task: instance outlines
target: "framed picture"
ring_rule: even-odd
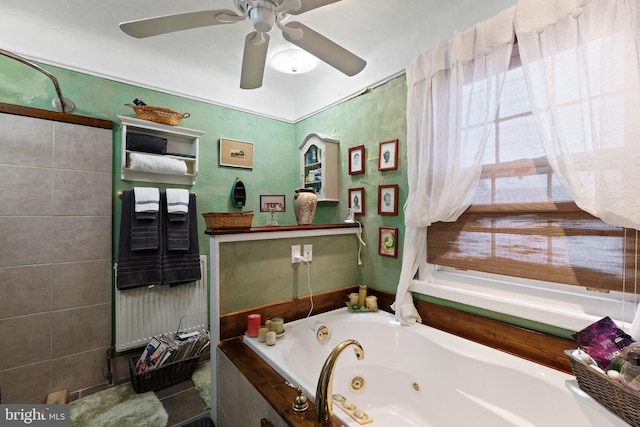
[[[260,195],[260,212],[271,212],[272,209],[274,213],[275,212],[285,212],[285,195]]]
[[[348,197],[349,201],[348,208],[353,209],[354,215],[364,215],[365,211],[365,188],[353,188],[348,190]]]
[[[378,215],[387,215],[394,216],[398,214],[398,199],[399,187],[396,183],[392,185],[378,185]]]
[[[359,146],[353,147],[348,149],[349,157],[349,175],[363,174],[365,171],[365,148],[363,144]]]
[[[233,140],[224,138],[220,138],[220,152],[219,161],[221,166],[228,166],[242,168],[253,168],[253,143]]]
[[[379,227],[379,255],[384,256],[390,257],[397,258],[398,234],[398,228],[384,227]]]
[[[393,140],[385,141],[379,143],[379,155],[378,170],[382,171],[387,170],[392,170],[397,169],[398,165],[398,138]]]

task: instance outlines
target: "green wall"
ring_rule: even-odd
[[[314,258],[311,271],[313,292],[339,288],[358,283],[364,283],[382,290],[395,292],[401,261],[403,229],[402,206],[406,198],[405,147],[406,123],[405,115],[406,89],[405,78],[401,77],[295,124],[288,123],[244,112],[43,64],[39,64],[57,77],[64,96],[77,104],[73,114],[114,121],[114,180],[113,185],[114,253],[116,257],[121,205],[115,194],[119,190],[132,188],[137,183],[120,181],[120,134],[116,115],[135,116],[133,110],[125,105],[137,97],[148,104],[190,113],[190,117],[182,121],[181,126],[201,130],[199,171],[196,184],[190,189],[198,194],[198,212],[238,210],[231,206],[229,195],[236,178],[241,177],[246,187],[248,198],[245,210],[254,210],[253,226],[265,225],[269,214],[259,212],[259,194],[286,194],[286,213],[276,214],[280,225],[295,225],[295,218],[292,203],[294,191],[299,185],[299,143],[311,132],[325,133],[340,138],[340,202],[319,203],[314,223],[341,223],[347,215],[347,192],[349,188],[365,187],[365,215],[355,218],[363,223],[366,246],[362,254],[363,267],[358,267],[353,256],[339,256],[330,262],[321,256],[323,240],[316,238],[295,243],[314,243]],[[289,261],[291,242],[284,239],[267,247],[259,245],[252,249],[238,245],[232,252],[251,250],[251,260],[261,265],[257,281],[270,285],[256,288],[239,267],[250,258],[236,257],[222,264],[221,276],[228,279],[222,284],[221,303],[230,310],[235,310],[307,294],[306,273],[302,266],[292,266]],[[53,85],[47,77],[19,62],[0,56],[0,102],[52,110],[51,100],[56,97]],[[254,166],[251,170],[218,166],[218,141],[220,137],[254,142]],[[400,186],[399,215],[394,217],[377,215],[377,188],[378,184],[396,184]],[[378,226],[400,227],[400,249],[398,259],[379,256],[377,252]],[[377,172],[378,142],[399,138],[399,170]],[[367,161],[365,174],[349,176],[347,163],[348,148],[365,144]],[[339,238],[332,245],[334,255],[337,244],[357,254],[354,236]],[[209,239],[203,234],[200,240],[201,253],[209,255]],[[287,262],[263,262],[280,253]],[[262,297],[243,299],[249,292],[251,288]],[[201,231],[205,229],[204,220],[199,218]]]
[[[360,273],[357,267],[357,240],[354,235],[338,235],[261,241],[255,242],[233,242],[221,243],[220,265],[226,267],[221,270],[221,283],[228,285],[221,289],[220,302],[220,313],[224,314],[249,308],[265,305],[275,301],[282,301],[303,296],[311,295],[360,283]],[[290,260],[290,245],[313,244],[313,257],[309,266],[304,262],[292,264]]]
[[[365,215],[356,217],[365,226],[363,235],[367,246],[362,253],[362,267],[353,262],[354,236],[333,238],[328,243],[322,238],[309,238],[257,244],[227,243],[230,257],[222,263],[221,305],[224,313],[308,294],[305,266],[290,264],[290,245],[313,243],[314,259],[310,273],[313,292],[336,289],[360,282],[394,294],[400,273],[404,232],[402,208],[407,194],[406,157],[406,78],[402,76],[294,124],[288,123],[206,103],[46,65],[39,64],[57,77],[64,95],[76,104],[74,114],[115,121],[117,115],[135,116],[133,110],[123,105],[138,97],[149,104],[192,114],[181,126],[205,131],[200,146],[200,162],[197,183],[191,190],[197,193],[199,212],[232,211],[229,195],[236,177],[241,177],[247,188],[248,198],[245,210],[255,210],[253,225],[265,225],[269,214],[259,212],[259,194],[287,194],[287,211],[276,216],[281,225],[295,225],[292,201],[293,190],[298,187],[299,162],[298,144],[311,132],[329,134],[340,140],[340,203],[319,203],[314,223],[335,223],[343,221],[347,213],[347,192],[349,188],[365,188]],[[0,56],[0,102],[52,110],[51,101],[56,95],[51,81],[40,73],[16,61]],[[218,141],[220,136],[254,143],[254,168],[250,170],[218,166]],[[569,332],[544,325],[418,294],[418,298],[548,333],[566,337]],[[117,232],[119,228],[120,204],[115,194],[117,190],[133,188],[134,183],[120,181],[120,132],[114,126],[114,247],[117,246]],[[399,216],[378,216],[377,211],[377,185],[399,184]],[[399,142],[399,166],[396,171],[377,171],[379,142],[397,138]],[[377,255],[379,226],[399,227],[398,259]],[[348,148],[365,145],[367,162],[364,175],[348,175]],[[209,255],[209,239],[204,234],[200,240],[201,253]],[[199,228],[204,230],[204,220],[200,218]]]
[[[296,124],[295,139],[300,140],[313,131],[335,135],[340,141],[340,201],[337,211],[331,211],[330,222],[340,222],[346,217],[348,204],[347,198],[348,188],[365,188],[365,215],[355,217],[364,225],[364,239],[367,245],[363,253],[362,282],[377,289],[395,293],[400,272],[404,231],[403,208],[408,191],[406,169],[406,78],[401,76],[385,84],[317,114]],[[399,184],[399,216],[378,216],[378,185]],[[399,228],[398,259],[377,255],[379,226]],[[378,155],[379,143],[393,139],[399,139],[398,170],[378,171]],[[364,175],[348,175],[348,148],[361,145],[365,145],[366,162]]]

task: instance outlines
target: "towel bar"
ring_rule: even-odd
[[[124,190],[118,190],[117,193],[117,197],[120,199],[122,199]],[[197,193],[193,193],[197,199],[197,196],[198,198]]]

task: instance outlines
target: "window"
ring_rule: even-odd
[[[476,271],[478,279],[488,279],[489,287],[498,288],[497,281],[513,281],[514,277],[523,279],[520,284],[526,283],[527,289],[544,288],[547,282],[561,284],[552,288],[564,296],[572,293],[588,295],[576,288],[566,289],[563,284],[613,293],[593,296],[599,300],[621,300],[634,299],[624,294],[640,292],[635,286],[638,257],[637,231],[609,225],[579,209],[556,177],[546,159],[538,133],[517,51],[514,45],[514,54],[506,77],[497,115],[492,124],[492,131],[484,154],[481,180],[472,206],[454,223],[437,222],[430,226],[427,233],[427,262],[440,271]],[[611,306],[601,303],[603,310],[610,310]],[[598,317],[614,313],[592,313]],[[633,310],[629,308],[626,317],[633,315]],[[446,278],[455,281],[454,274]],[[476,123],[480,130],[483,123]]]

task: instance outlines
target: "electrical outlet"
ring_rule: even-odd
[[[312,244],[305,244],[303,247],[303,257],[309,262],[313,261],[312,260]]]
[[[291,263],[300,263],[300,260],[297,258],[301,256],[301,246],[299,245],[291,245]]]

